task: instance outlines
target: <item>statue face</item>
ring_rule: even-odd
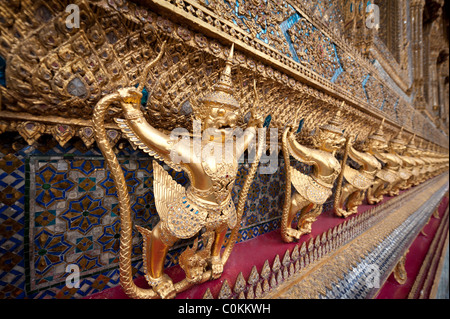
[[[331,153],[339,149],[343,146],[345,142],[345,138],[340,134],[325,130],[319,130],[320,149]]]
[[[406,147],[405,145],[393,142],[392,143],[391,141],[390,146],[395,152],[402,152],[404,151]]]
[[[216,140],[216,137],[222,136],[222,141],[231,135],[233,131],[237,124],[238,118],[238,112],[235,110],[225,106],[211,106],[209,111],[204,121],[204,130],[208,129],[211,134],[214,138],[210,140]]]
[[[387,148],[387,144],[381,141],[374,139],[368,139],[368,146],[371,150],[379,152],[384,150]]]

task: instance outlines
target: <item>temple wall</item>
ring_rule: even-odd
[[[448,118],[417,102],[423,85],[418,79],[416,30],[411,21],[417,1],[399,1],[397,16],[405,20],[405,24],[382,29],[389,22],[383,17],[380,33],[364,29],[366,21],[365,6],[354,1],[218,1],[170,0],[112,1],[75,1],[85,15],[80,31],[63,32],[61,28],[68,14],[63,10],[70,2],[56,1],[21,1],[28,6],[22,11],[16,0],[0,4],[0,142],[0,298],[82,298],[119,285],[119,248],[120,214],[114,182],[94,138],[91,119],[95,103],[103,96],[125,86],[137,86],[142,65],[157,53],[155,44],[162,39],[169,41],[166,55],[148,75],[142,107],[147,120],[166,133],[179,125],[191,131],[195,101],[209,93],[224,65],[231,42],[237,46],[232,73],[235,80],[235,94],[241,104],[240,126],[244,125],[246,116],[258,101],[258,113],[280,131],[288,125],[298,126],[301,119],[305,120],[299,139],[305,141],[333,116],[343,100],[343,125],[348,132],[355,133],[357,143],[363,143],[385,118],[385,134],[392,138],[402,127],[408,140],[414,135],[419,143],[448,155]],[[113,109],[107,119],[108,135],[124,172],[131,199],[132,218],[135,225],[154,227],[159,220],[154,202],[152,156],[131,146],[112,119],[121,116],[120,110]],[[278,167],[273,174],[257,174],[250,188],[237,242],[244,242],[280,228],[286,183],[284,159],[278,148],[275,155]],[[132,266],[135,278],[145,275],[142,258],[142,237],[134,228],[133,235]],[[177,265],[179,255],[193,240],[182,240],[170,249],[164,264],[166,268]],[[240,164],[232,195],[235,205],[249,169],[249,162]],[[80,288],[67,288],[66,281],[71,264],[80,268]],[[181,185],[186,186],[189,178],[165,165],[165,169]],[[291,159],[290,165],[307,175],[311,174],[312,167]],[[448,90],[448,74],[442,71],[439,91]],[[324,212],[332,211],[335,189],[322,208]],[[260,99],[255,101],[251,85],[255,78]],[[441,49],[448,55],[448,38]],[[441,109],[449,108],[447,101],[441,101]],[[387,34],[386,30],[395,30],[397,37]],[[359,165],[349,160],[348,164],[357,169]],[[393,50],[397,38],[403,41]],[[77,68],[85,70],[81,77]]]

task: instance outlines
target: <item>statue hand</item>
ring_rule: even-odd
[[[290,130],[289,134],[294,135],[292,134],[296,133],[297,128],[295,124],[296,123],[294,123],[290,122],[292,123],[287,124],[287,126]]]
[[[296,130],[295,123],[289,123],[288,125],[287,123],[286,129],[288,129],[287,138],[289,139],[296,140]]]
[[[353,145],[355,141],[356,134],[352,133],[350,133],[347,137],[348,142],[349,140],[349,145]]]
[[[118,92],[120,97],[121,105],[122,108],[126,117],[134,117],[143,113],[140,110],[140,101],[142,97],[142,93],[137,90],[137,89],[133,87],[129,87],[127,88],[119,89]]]
[[[255,112],[253,111],[251,111],[251,117],[249,121],[247,126],[250,127],[259,127],[259,128],[263,127],[264,121],[264,120],[261,115],[253,113]]]

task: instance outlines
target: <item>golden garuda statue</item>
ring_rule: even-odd
[[[415,135],[413,135],[409,142],[406,145],[406,147],[401,156],[405,168],[409,170],[410,174],[409,179],[405,181],[401,187],[402,190],[404,190],[419,184],[420,174],[421,168],[425,163],[420,157],[416,156],[417,149],[414,144]]]
[[[412,157],[416,162],[416,164],[412,172],[412,176],[411,176],[409,181],[408,181],[412,186],[416,186],[418,185],[424,180],[423,176],[423,170],[426,164],[426,163],[421,155],[419,150],[415,144],[415,133],[407,145],[405,152],[405,154]]]
[[[133,298],[171,298],[191,285],[220,277],[225,263],[236,240],[247,192],[256,170],[262,149],[258,146],[258,152],[241,191],[237,209],[232,201],[231,192],[238,171],[238,160],[256,135],[256,127],[262,127],[262,119],[252,114],[239,146],[232,130],[236,125],[240,114],[240,105],[233,95],[233,85],[231,76],[234,47],[233,44],[224,68],[213,90],[202,99],[194,111],[196,119],[201,122],[202,137],[195,141],[195,137],[185,136],[178,140],[152,126],[145,118],[140,108],[144,78],[137,88],[123,88],[102,98],[96,105],[93,118],[97,142],[112,172],[118,193],[121,215],[120,266],[120,276],[121,284],[127,294]],[[103,123],[107,109],[114,102],[119,103],[125,119],[115,119],[118,125],[131,142],[144,151],[165,163],[176,170],[185,172],[191,183],[185,188],[175,182],[172,178],[157,161],[153,161],[154,189],[155,204],[161,221],[152,229],[137,227],[144,239],[143,255],[145,276],[151,289],[143,289],[136,286],[132,279],[131,265],[132,227],[129,198],[123,173],[115,155],[106,137]],[[195,236],[202,230],[203,250],[197,252],[198,238],[195,240],[194,247],[186,249],[180,257],[180,266],[185,270],[186,278],[180,282],[174,284],[169,276],[164,273],[164,262],[169,249],[180,239],[187,239]],[[157,58],[148,64],[144,70],[143,77],[164,54],[164,44]],[[230,227],[232,232],[221,257],[221,249],[224,243],[226,232]],[[227,143],[235,146],[231,153],[222,151]]]
[[[397,180],[392,184],[391,183],[389,191],[387,194],[390,196],[397,196],[402,188],[406,186],[405,185],[413,173],[408,169],[408,165],[415,165],[408,157],[401,156],[406,148],[406,143],[402,137],[403,128],[401,128],[397,135],[389,141],[389,150],[391,154],[395,155],[398,159],[399,166],[397,170],[398,174]]]
[[[382,166],[375,156],[375,154],[384,150],[387,146],[386,141],[383,136],[382,127],[384,122],[384,118],[377,132],[369,135],[362,151],[358,151],[350,143],[351,136],[347,138],[347,145],[343,160],[343,164],[344,168],[341,173],[336,190],[334,205],[334,211],[336,215],[345,218],[357,212],[358,206],[361,205],[366,193],[366,190],[374,184],[377,173],[381,170]],[[346,162],[347,156],[360,165],[359,171],[351,168]],[[347,182],[342,188],[341,186],[343,176]],[[343,208],[346,204],[346,209]]]
[[[295,140],[294,130],[292,127],[288,127],[284,130],[282,138],[282,148],[284,156],[286,175],[285,202],[282,215],[281,230],[282,239],[286,242],[290,242],[295,239],[299,239],[302,235],[310,233],[312,224],[321,213],[323,204],[331,196],[333,185],[341,170],[341,166],[339,162],[335,157],[335,152],[342,147],[346,140],[343,136],[341,125],[341,110],[339,109],[335,116],[325,125],[316,128],[317,132],[312,138],[314,146],[313,148],[302,145]],[[307,175],[290,166],[290,154],[298,161],[313,166],[313,174]],[[292,224],[298,212],[300,213],[296,230],[292,228]],[[295,191],[291,198],[291,182],[295,189]]]
[[[429,148],[429,143],[431,142],[428,142],[428,146],[419,149],[420,158],[424,159],[425,165],[423,175],[424,180],[426,180],[432,177],[433,176],[434,166],[434,162],[430,152],[428,148]]]
[[[397,196],[399,191],[397,187],[403,180],[400,176],[400,169],[403,163],[401,159],[397,154],[398,149],[404,148],[404,142],[402,145],[395,136],[389,142],[387,151],[383,152],[374,152],[375,157],[383,163],[384,167],[376,174],[377,178],[371,187],[368,191],[367,198],[368,203],[372,205],[377,203],[383,200],[383,195],[395,196],[394,192],[397,191]]]
[[[379,127],[374,133],[370,135],[372,139],[376,139],[383,143],[384,147],[379,148],[381,149],[372,148],[373,155],[383,164],[383,167],[376,173],[374,181],[371,186],[367,190],[367,202],[372,205],[378,203],[383,200],[383,195],[389,191],[389,187],[395,182],[398,177],[397,166],[398,160],[393,156],[389,153],[385,152],[385,150],[388,146],[386,138],[384,137],[383,128],[384,121],[383,120]]]

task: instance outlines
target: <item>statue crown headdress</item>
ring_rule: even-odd
[[[410,149],[416,149],[415,142],[415,138],[416,134],[414,132],[414,134],[410,140],[407,146]]]
[[[337,134],[341,134],[343,133],[342,128],[342,112],[341,110],[345,102],[342,102],[342,103],[334,117],[329,120],[327,124],[321,126],[320,128],[323,130],[329,131]]]
[[[395,143],[403,145],[406,145],[405,141],[402,138],[403,128],[402,126],[400,130],[397,134],[391,141],[391,143]]]
[[[423,141],[424,140],[420,139],[419,144],[417,148],[421,151],[423,151]]]
[[[384,143],[386,143],[386,139],[384,137],[383,128],[385,120],[385,118],[383,118],[381,123],[378,128],[373,134],[369,135],[368,139],[372,139],[380,141]]]
[[[232,64],[234,52],[234,43],[233,43],[230,50],[229,55],[225,63],[225,68],[221,73],[219,77],[218,81],[211,92],[207,94],[201,101],[204,105],[204,107],[210,107],[215,105],[219,105],[227,107],[234,109],[239,109],[239,103],[233,95],[233,85],[231,76],[232,70]]]

